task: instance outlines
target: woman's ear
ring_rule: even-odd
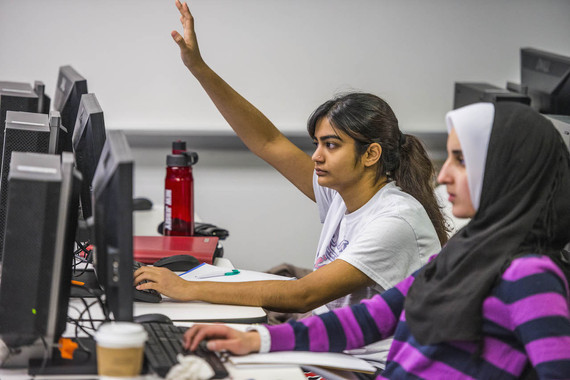
[[[367,149],[367,150],[364,155],[363,160],[365,166],[369,167],[374,165],[380,160],[382,152],[382,148],[380,144],[376,143],[371,143]]]

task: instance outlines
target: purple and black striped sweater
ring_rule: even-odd
[[[570,300],[568,284],[562,272],[547,256],[527,255],[513,261],[504,273],[500,282],[483,302],[483,350],[479,359],[474,355],[479,345],[475,342],[451,342],[427,346],[420,345],[411,334],[407,326],[403,306],[407,292],[414,280],[414,276],[409,277],[390,290],[349,308],[338,309],[328,313],[285,324],[267,327],[271,336],[271,351],[294,350],[327,351],[340,352],[346,349],[357,348],[394,335],[386,369],[377,379],[517,379],[532,366],[541,379],[570,379],[570,319],[569,304]]]

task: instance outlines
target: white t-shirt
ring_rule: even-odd
[[[441,248],[435,229],[422,205],[412,196],[404,192],[392,181],[382,188],[364,205],[354,212],[347,214],[346,206],[341,196],[334,190],[318,185],[318,177],[313,174],[313,186],[323,228],[321,233],[314,266],[314,270],[337,259],[341,259],[355,267],[372,279],[376,284],[326,304],[326,309],[320,308],[315,311],[317,313],[359,303],[363,299],[370,298],[374,295],[392,287],[425,264],[430,256],[439,252]]]

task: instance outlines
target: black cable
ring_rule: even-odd
[[[90,261],[92,250],[88,250],[87,247],[89,247],[90,243],[91,242],[85,242],[85,245],[81,242],[76,241],[76,245],[77,244],[79,248],[76,252],[78,251],[81,252],[81,251],[85,253],[87,259]]]
[[[73,271],[75,272],[80,263],[85,263],[85,267],[78,274],[74,274],[75,277],[78,277],[85,273],[88,267],[88,265],[92,263],[92,250],[88,250],[89,242],[81,243],[83,242],[76,241],[76,243],[79,248],[74,251],[74,256]],[[83,253],[83,255],[80,254]]]
[[[84,305],[84,308],[82,312],[77,309],[79,313],[77,320],[80,321],[82,316],[86,311],[88,314],[88,320],[91,324],[91,328],[96,331],[96,328],[93,322],[93,319],[91,315],[90,308],[96,301],[95,301],[89,305],[88,305],[86,299],[85,301],[84,297],[79,297],[79,298]]]
[[[39,337],[41,338],[44,348],[44,354],[42,362],[39,373],[43,373],[47,364],[48,359],[49,355],[49,348],[47,343],[43,335]]]
[[[83,297],[79,297],[85,306],[84,310],[79,313],[78,318],[74,320],[71,317],[70,319],[75,322],[75,339],[78,344],[85,353],[91,354],[91,350],[83,345],[79,339],[79,329],[81,329],[88,337],[92,338],[93,336],[88,332],[86,328],[82,323],[83,319],[82,319],[84,314],[87,313],[88,317],[88,321],[91,325],[91,330],[96,331],[96,328],[94,324],[94,321],[91,314],[90,308],[95,304],[100,301],[96,300],[89,304],[87,302]]]

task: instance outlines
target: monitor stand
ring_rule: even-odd
[[[79,341],[89,352],[84,351],[79,347],[74,353],[73,359],[65,359],[61,358],[59,350],[55,347],[52,353],[52,357],[44,362],[45,360],[36,358],[29,361],[28,374],[32,376],[39,375],[57,375],[61,374],[76,375],[97,375],[97,367],[96,346],[95,341],[91,338],[77,338],[72,340],[75,342]]]
[[[52,353],[52,357],[44,363],[42,359],[30,359],[27,373],[31,376],[44,375],[97,375],[97,366],[96,343],[93,338],[74,338],[72,341],[81,343],[89,352],[84,351],[79,347],[74,353],[73,359],[63,359],[60,355],[59,350],[54,348]],[[140,374],[149,374],[149,369],[148,364],[145,358],[142,369]],[[97,376],[92,379],[97,379]]]

